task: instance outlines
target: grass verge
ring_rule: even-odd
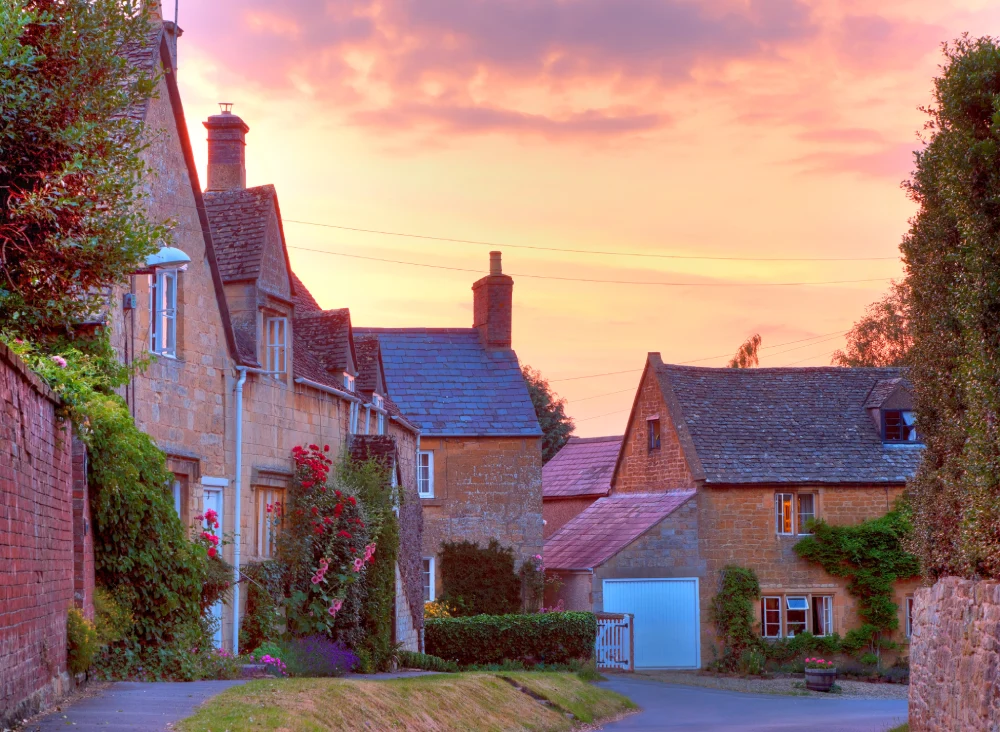
[[[205,703],[193,716],[177,724],[178,732],[236,732],[263,730],[309,732],[328,730],[426,730],[430,732],[497,732],[509,730],[559,732],[571,730],[575,724],[563,711],[571,713],[582,723],[611,717],[636,707],[632,702],[618,694],[591,686],[570,673],[525,673],[499,675],[480,673],[437,675],[380,681],[344,679],[293,679],[256,681],[230,689]],[[515,687],[507,678],[549,702],[550,706]]]

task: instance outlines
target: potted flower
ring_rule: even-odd
[[[836,680],[837,672],[833,662],[816,657],[816,658],[805,658],[805,679],[807,689],[820,692],[829,692]]]

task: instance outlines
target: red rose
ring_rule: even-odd
[[[317,506],[313,506],[311,509],[312,514],[314,515],[318,515],[319,511],[318,507]]]
[[[209,547],[207,551],[208,556],[211,558],[215,558],[217,554],[217,549],[214,547]]]
[[[356,500],[354,496],[350,496],[348,499],[351,503],[351,504],[356,506]]]
[[[327,452],[330,450],[330,446],[327,444],[328,445],[324,445],[324,451]]]

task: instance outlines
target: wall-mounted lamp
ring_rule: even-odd
[[[152,274],[159,270],[171,270],[186,271],[187,265],[191,262],[191,258],[183,251],[175,247],[163,247],[156,252],[146,257],[145,262],[145,267],[133,273],[136,274]]]

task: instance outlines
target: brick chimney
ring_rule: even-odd
[[[510,349],[512,345],[512,301],[513,279],[502,273],[501,251],[490,252],[490,274],[474,283],[473,287],[474,299],[474,327],[478,329],[481,342],[486,349]]]
[[[242,189],[246,188],[245,149],[245,135],[250,129],[241,118],[231,112],[232,103],[220,103],[221,114],[211,116],[203,123],[208,131],[207,191],[220,191]]]

